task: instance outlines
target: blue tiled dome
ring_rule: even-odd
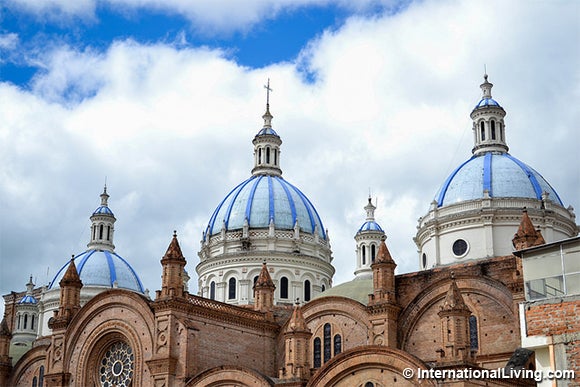
[[[313,234],[317,228],[320,237],[326,239],[326,233],[319,215],[307,197],[297,188],[279,176],[265,175],[254,175],[233,189],[218,206],[211,217],[203,237],[220,233],[224,222],[227,230],[243,229],[246,218],[250,228],[268,228],[271,218],[277,229],[292,229],[297,221],[302,231]]]
[[[459,166],[446,180],[435,197],[439,207],[453,204],[459,202],[483,198],[485,189],[489,192],[490,197],[506,197],[542,199],[542,192],[549,192],[549,198],[558,204],[563,205],[557,193],[541,175],[530,167],[507,153],[496,154],[490,152],[474,156]]]
[[[359,228],[358,232],[369,231],[377,231],[384,232],[384,231],[379,224],[374,221],[366,221],[366,222],[362,224],[363,225]]]
[[[99,206],[93,213],[93,215],[101,214],[105,214],[114,216],[113,212],[112,212],[108,206],[101,205],[103,206]]]
[[[270,127],[264,127],[258,132],[256,136],[267,135],[273,135],[279,137],[279,135]]]
[[[84,286],[93,286],[114,287],[115,280],[117,283],[117,287],[131,290],[143,293],[144,291],[141,281],[131,266],[120,256],[113,252],[102,250],[87,250],[74,258],[75,264],[81,280]],[[57,288],[70,263],[69,260],[57,273],[49,285],[49,289]]]
[[[495,100],[492,98],[482,98],[476,105],[474,108],[474,110],[480,108],[490,106],[501,107],[499,103]]]
[[[19,304],[37,304],[38,301],[37,301],[35,297],[32,296],[27,294],[19,301]]]

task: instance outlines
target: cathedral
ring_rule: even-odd
[[[575,374],[564,376],[568,385],[580,385],[580,284],[580,241],[574,213],[541,174],[508,152],[506,111],[492,96],[492,85],[485,74],[481,97],[471,112],[473,139],[472,157],[457,167],[444,181],[418,222],[415,238],[419,272],[395,274],[398,258],[389,252],[386,233],[377,220],[371,198],[361,210],[361,226],[354,231],[354,279],[333,287],[333,259],[329,235],[314,205],[301,190],[282,176],[281,137],[273,128],[268,98],[262,127],[252,139],[254,165],[250,177],[238,184],[218,203],[203,232],[197,259],[185,258],[175,231],[160,261],[161,288],[150,295],[129,262],[115,251],[114,236],[116,217],[110,207],[107,186],[100,196],[100,204],[90,216],[90,238],[86,251],[71,257],[48,284],[33,284],[32,276],[23,290],[4,295],[5,311],[0,327],[0,386],[321,386],[385,387],[390,386],[510,386],[557,385],[538,377],[538,372],[571,369]],[[190,294],[188,284],[194,266],[197,276],[198,294]]]

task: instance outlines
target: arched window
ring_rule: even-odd
[[[262,160],[262,150],[260,147],[258,150],[258,164],[261,164]]]
[[[503,136],[502,124],[500,123],[498,123],[498,126],[500,138],[501,141],[504,141]]]
[[[34,330],[35,316],[33,315],[31,315],[31,325],[30,329],[33,330]]]
[[[22,315],[18,314],[17,319],[17,329],[20,329],[21,323],[21,316]]]
[[[99,227],[99,239],[102,240],[103,238],[103,227],[102,223]]]
[[[210,284],[210,299],[215,300],[215,297],[216,285],[214,281],[213,280]]]
[[[321,366],[321,339],[318,337],[314,339],[313,358],[314,369],[315,368],[320,368]]]
[[[23,329],[27,329],[28,315],[29,314],[24,314],[24,325]]]
[[[280,298],[284,299],[288,299],[288,278],[286,277],[281,277],[280,282]]]
[[[371,262],[375,263],[376,251],[376,247],[373,243],[371,246]]]
[[[493,119],[491,122],[491,139],[494,140],[496,139],[495,125],[495,121]]]
[[[93,225],[93,240],[96,239],[96,227],[97,226]]]
[[[110,240],[110,226],[107,226],[107,240]]]
[[[32,383],[32,387],[37,387],[37,379],[36,375],[33,379]]]
[[[309,280],[305,280],[304,285],[304,300],[306,301],[310,301],[311,297],[311,284]]]
[[[266,163],[269,164],[270,164],[270,149],[268,146],[266,149]]]
[[[38,386],[41,387],[43,387],[44,379],[44,366],[40,366],[39,373],[39,382]]]
[[[328,322],[324,325],[323,332],[324,354],[324,360],[325,364],[328,360],[329,361],[332,356],[331,351],[331,326]]]
[[[362,248],[362,259],[363,265],[366,264],[366,246],[363,245]]]
[[[484,123],[485,122],[481,121],[480,126],[481,136],[481,140],[484,141],[485,141],[485,134]]]
[[[275,149],[273,149],[274,161],[274,165],[277,165],[277,150]]]
[[[254,276],[253,281],[254,286],[255,286],[258,280],[259,276]]]
[[[470,316],[469,319],[469,323],[470,345],[470,349],[473,350],[478,350],[478,335],[477,320],[476,316]]]
[[[322,284],[321,289],[322,292],[326,291],[324,290],[326,289],[324,284]]]
[[[228,299],[235,299],[236,297],[236,279],[232,277],[232,278],[229,279],[228,286]]]
[[[375,387],[373,383],[371,382],[366,382],[364,386],[365,387]]]
[[[341,347],[342,343],[341,339],[341,335],[337,334],[334,337],[334,356],[335,356],[341,353]]]

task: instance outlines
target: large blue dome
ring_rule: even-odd
[[[115,287],[115,281],[117,287],[143,293],[144,291],[141,281],[131,266],[120,256],[113,252],[105,250],[96,250],[92,249],[84,252],[78,255],[74,258],[75,264],[81,280],[84,286],[101,286],[110,288]],[[49,285],[49,289],[57,288],[70,263],[69,260],[57,273]]]
[[[319,215],[307,197],[297,188],[279,176],[265,175],[261,174],[253,176],[240,184],[232,190],[218,206],[211,217],[203,237],[211,236],[220,232],[224,223],[227,230],[242,229],[247,219],[250,228],[267,228],[272,220],[275,225],[276,229],[292,229],[297,221],[302,231],[312,234],[317,230],[321,238],[326,239],[326,233]]]
[[[535,170],[507,153],[501,153],[497,154],[489,152],[474,156],[459,166],[446,180],[440,189],[435,198],[439,207],[470,200],[480,199],[484,197],[484,190],[488,191],[490,197],[506,197],[542,199],[542,193],[547,192],[551,200],[559,204],[563,205],[557,193],[543,177]]]

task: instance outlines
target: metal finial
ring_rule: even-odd
[[[270,80],[268,77],[267,84],[263,86],[267,91],[267,108],[269,105],[269,94],[274,90],[270,88]]]
[[[177,232],[175,229],[173,232],[173,237],[177,237]]]

